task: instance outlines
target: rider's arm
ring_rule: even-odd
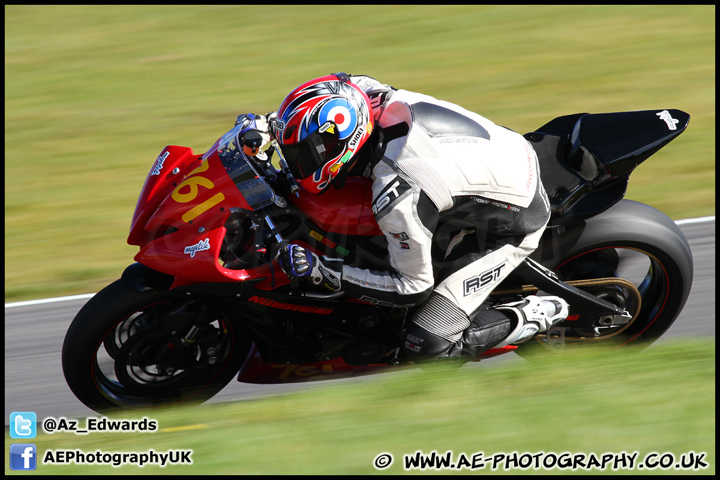
[[[381,302],[396,305],[415,305],[424,302],[430,294],[434,286],[434,281],[431,252],[432,235],[437,219],[438,211],[428,198],[410,178],[398,174],[388,165],[382,162],[375,168],[373,187],[374,198],[373,207],[377,223],[387,239],[391,271],[381,271],[342,266],[342,290],[350,296],[374,303]]]

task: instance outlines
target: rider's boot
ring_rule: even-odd
[[[538,333],[546,332],[553,326],[565,320],[569,313],[569,305],[564,299],[554,296],[538,296],[530,295],[519,301],[494,307],[494,309],[510,314],[517,318],[517,322],[512,330],[504,340],[494,347],[498,348],[509,345],[522,343],[528,340]]]
[[[405,346],[406,355],[414,362],[429,362],[444,359],[454,360],[460,365],[475,358],[487,350],[524,342],[537,333],[544,332],[567,317],[568,313],[568,304],[562,298],[551,296],[529,296],[520,301],[502,305],[489,309],[482,309],[468,319],[470,324],[457,340],[444,338],[413,321],[406,331]]]

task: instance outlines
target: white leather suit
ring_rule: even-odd
[[[380,303],[404,306],[425,303],[412,320],[417,326],[452,343],[457,342],[491,291],[536,248],[550,216],[549,202],[540,178],[537,157],[531,145],[520,135],[462,107],[421,94],[392,88],[366,76],[351,76],[352,81],[367,93],[371,101],[377,125],[383,129],[403,127],[402,135],[387,142],[383,158],[364,172],[373,180],[373,209],[378,225],[387,238],[390,261],[393,271],[372,271],[344,265],[342,269],[343,290],[351,296]],[[421,350],[411,340],[406,343],[406,348]]]

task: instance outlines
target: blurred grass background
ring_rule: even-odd
[[[606,454],[637,453],[636,467],[649,453],[673,454],[676,461],[689,452],[704,453],[705,470],[660,469],[576,470],[497,469],[463,470],[464,474],[574,474],[694,474],[711,475],[715,473],[715,347],[713,339],[665,340],[639,354],[632,349],[620,351],[585,347],[543,357],[543,361],[509,363],[494,367],[465,367],[456,371],[441,365],[425,370],[407,370],[384,376],[323,384],[314,389],[257,400],[205,405],[192,409],[180,408],[118,413],[111,418],[122,419],[147,417],[158,421],[159,430],[151,433],[40,434],[33,440],[42,459],[49,449],[113,452],[165,452],[170,449],[193,450],[193,466],[121,467],[79,465],[59,466],[38,464],[37,471],[18,474],[60,475],[125,474],[356,475],[421,473],[417,470],[403,471],[403,455],[453,452],[454,462],[462,452],[469,458],[481,451],[486,460],[499,453],[595,454],[599,458]],[[384,451],[395,456],[391,467],[380,472],[373,468],[373,458]],[[428,470],[422,473],[452,474],[453,470]],[[12,441],[6,431],[6,455]]]
[[[626,197],[648,203],[676,219],[715,214],[715,6],[620,6],[133,6],[5,6],[5,302],[96,291],[117,278],[138,250],[125,243],[134,206],[149,168],[165,144],[180,144],[203,152],[245,112],[265,113],[275,109],[290,90],[309,79],[336,71],[370,75],[395,87],[418,91],[461,104],[523,134],[558,116],[572,113],[677,108],[692,114],[689,130],[635,171]]]

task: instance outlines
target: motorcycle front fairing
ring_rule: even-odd
[[[236,126],[224,135],[202,156],[195,155],[190,148],[173,146],[166,147],[155,162],[142,190],[134,215],[128,243],[142,247],[134,260],[152,269],[176,277],[174,287],[182,284],[208,282],[230,282],[244,280],[251,276],[246,269],[227,268],[218,261],[227,232],[226,223],[233,213],[246,211],[248,215],[273,203],[276,197],[273,191],[257,173],[247,157],[237,145],[237,137],[241,126]]]
[[[172,183],[183,176],[179,173],[187,173],[188,167],[198,161],[202,156],[195,155],[191,148],[171,145],[165,147],[155,161],[146,179],[137,202],[131,224],[130,233],[128,239],[128,244],[141,246],[151,240],[153,233],[146,230],[145,226],[156,210],[159,204],[170,194],[174,187]]]

